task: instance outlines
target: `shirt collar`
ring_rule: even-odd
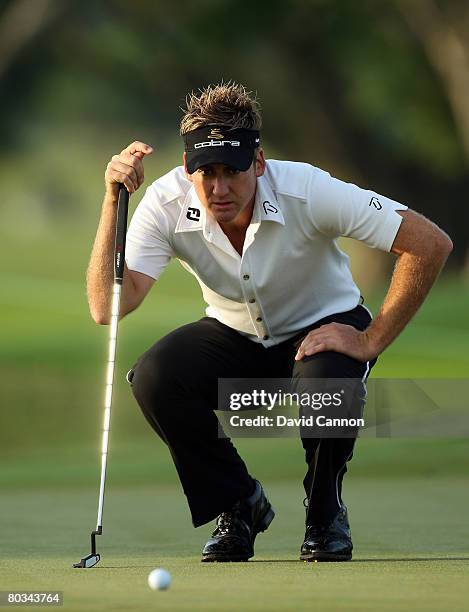
[[[211,217],[207,214],[196,193],[193,185],[192,185],[185,198],[181,212],[175,229],[175,233],[204,230],[204,236],[213,225]],[[284,218],[281,210],[274,193],[264,175],[257,178],[257,184],[255,204],[251,223],[266,221],[273,221],[285,226]]]
[[[269,183],[264,175],[257,178],[257,186],[255,208],[257,208],[260,214],[260,221],[273,221],[285,226],[284,217],[275,195]]]
[[[206,220],[206,212],[197,195],[193,184],[186,195],[180,215],[175,229],[175,233],[184,232],[203,230]]]

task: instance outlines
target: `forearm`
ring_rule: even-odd
[[[110,318],[112,299],[112,289],[114,281],[114,250],[117,210],[118,188],[106,192],[102,206],[100,221],[93,247],[87,272],[87,293],[90,312],[94,320],[100,324],[108,324]],[[124,283],[121,298],[121,315],[125,314],[128,310],[126,306],[128,300],[130,277],[125,266],[124,277]]]
[[[373,352],[377,355],[384,351],[401,332],[419,309],[441,270],[451,250],[442,248],[437,251],[433,252],[432,256],[407,253],[402,253],[397,260],[389,288],[379,312],[365,332],[370,346],[373,347]]]
[[[303,357],[326,351],[337,351],[360,361],[365,362],[378,356],[397,337],[420,307],[436,279],[452,249],[452,243],[449,237],[433,223],[411,209],[400,212],[403,221],[395,238],[391,250],[398,258],[387,294],[377,315],[366,330],[362,332],[350,325],[335,323],[326,324],[309,332],[298,349],[295,359],[300,361]]]
[[[111,318],[112,298],[112,289],[114,281],[114,254],[118,196],[120,187],[124,186],[130,194],[135,192],[144,182],[144,172],[142,159],[153,152],[152,147],[139,141],[135,141],[122,150],[119,155],[114,155],[108,164],[105,174],[106,191],[102,207],[100,220],[87,272],[87,292],[90,312],[96,323],[103,324],[108,324]],[[143,299],[153,283],[153,279],[137,272],[130,272],[124,262],[124,270],[122,290],[120,298],[120,317],[135,309]]]
[[[112,287],[114,278],[113,262],[116,218],[117,214],[117,192],[106,192],[102,206],[101,215],[96,236],[93,247],[87,272],[87,293],[90,312],[94,320],[98,323],[106,323],[111,310]]]

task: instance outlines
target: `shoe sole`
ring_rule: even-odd
[[[300,555],[300,560],[310,562],[323,562],[346,561],[350,561],[352,558],[352,552],[340,554],[321,552],[314,552],[312,553],[306,553]]]
[[[231,555],[209,554],[202,556],[201,562],[245,562],[254,556],[254,549],[248,556],[244,555]],[[266,531],[273,520],[275,516],[275,512],[270,503],[269,503],[265,513],[256,526],[256,530],[253,539],[253,544],[257,534]]]
[[[212,555],[209,554],[202,557],[201,562],[225,562],[223,563],[230,562],[247,562],[249,558],[253,557],[253,554],[247,557],[245,555],[241,557],[230,555],[232,556]]]

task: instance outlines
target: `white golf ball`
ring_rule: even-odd
[[[168,589],[171,583],[171,576],[169,572],[161,568],[153,569],[148,576],[148,584],[152,590],[163,590]]]

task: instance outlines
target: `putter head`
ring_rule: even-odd
[[[73,565],[74,568],[90,568],[95,566],[100,560],[100,556],[97,552],[96,554],[90,554],[87,556],[81,559],[80,562]]]
[[[102,526],[98,526],[96,530],[91,532],[91,553],[87,556],[81,559],[79,563],[73,564],[73,568],[90,568],[95,566],[100,560],[100,554],[96,552],[96,536],[102,534]]]

